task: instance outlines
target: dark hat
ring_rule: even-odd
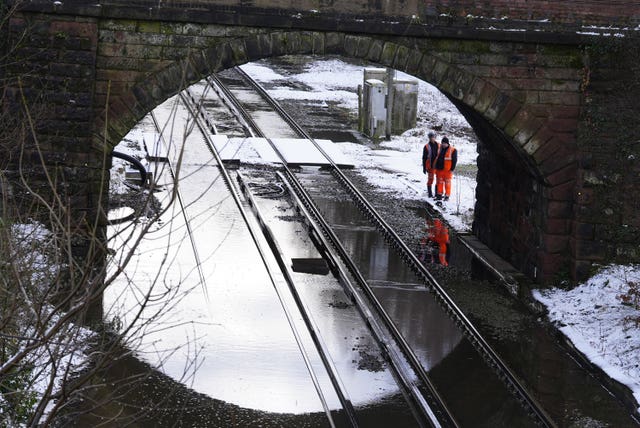
[[[441,141],[441,143],[447,143],[447,144],[449,143],[449,139],[447,137],[443,137]]]
[[[428,133],[428,137],[431,138],[436,136],[437,135],[433,132],[431,131],[429,132]]]

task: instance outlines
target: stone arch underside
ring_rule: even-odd
[[[96,116],[101,118],[96,125],[96,141],[108,141],[113,146],[146,114],[169,97],[209,74],[248,62],[270,57],[291,54],[339,55],[363,60],[397,69],[433,84],[452,100],[466,117],[490,153],[499,150],[501,155],[488,159],[479,158],[479,180],[489,180],[488,186],[478,190],[477,213],[483,213],[474,223],[474,233],[523,272],[544,282],[568,266],[572,259],[569,246],[571,230],[573,198],[577,171],[575,134],[579,111],[579,71],[565,73],[570,76],[556,95],[569,93],[569,106],[556,101],[547,108],[527,92],[510,88],[501,82],[501,74],[515,76],[523,72],[522,82],[531,80],[531,67],[534,74],[542,74],[538,64],[531,65],[531,61],[544,62],[530,54],[517,54],[503,46],[494,46],[498,56],[504,49],[505,66],[490,68],[477,65],[485,53],[474,53],[475,42],[456,41],[460,52],[440,52],[429,49],[432,41],[402,38],[389,40],[340,33],[265,31],[245,37],[222,38],[213,46],[203,49],[185,51],[183,59],[170,62],[155,73],[147,73],[128,89],[110,99],[106,128],[104,111]],[[528,177],[505,197],[491,191],[492,186],[502,192],[516,177]],[[494,175],[489,169],[503,163],[507,165]],[[498,213],[509,218],[507,228],[504,219],[495,217]],[[532,49],[526,46],[518,49]]]

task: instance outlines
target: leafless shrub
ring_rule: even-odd
[[[165,288],[159,275],[143,287],[123,279],[140,243],[170,205],[149,214],[120,230],[117,238],[127,249],[110,256],[107,250],[106,227],[102,219],[106,218],[107,194],[101,196],[95,218],[80,223],[71,197],[64,191],[66,184],[54,175],[56,166],[48,165],[36,128],[42,112],[20,91],[5,103],[9,86],[20,89],[19,76],[9,83],[6,71],[12,60],[11,48],[2,37],[0,67],[3,86],[0,128],[7,131],[0,134],[0,267],[0,426],[48,426],[59,420],[72,420],[104,407],[144,379],[144,373],[123,377],[115,388],[105,390],[100,378],[120,358],[129,355],[147,331],[157,328],[157,320],[189,291],[179,287]],[[102,293],[117,280],[136,291],[137,301],[124,318],[114,314],[104,323],[102,309]],[[195,371],[197,351],[194,346],[185,365],[183,376],[187,377]],[[143,205],[153,205],[153,191],[141,192]],[[127,421],[135,421],[139,413],[150,409],[137,409],[126,414]],[[0,35],[8,24],[8,10],[0,20]],[[103,174],[102,189],[108,189],[109,174]],[[159,267],[171,263],[170,259],[158,260]],[[22,114],[16,115],[16,102]],[[112,418],[124,417],[116,412]],[[175,176],[179,177],[180,161]],[[105,153],[110,152],[105,142]],[[174,185],[173,198],[177,189]]]

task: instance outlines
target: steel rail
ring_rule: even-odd
[[[457,423],[428,378],[422,364],[415,364],[419,360],[388,315],[385,310],[380,311],[381,305],[329,225],[324,219],[315,205],[308,197],[298,182],[278,173],[282,181],[289,187],[295,202],[306,218],[310,219],[312,229],[325,248],[334,248],[345,265],[365,295],[369,302],[378,302],[379,307],[375,307],[376,313],[381,320],[384,328],[379,325],[376,318],[367,310],[371,304],[367,305],[358,291],[351,283],[337,261],[332,258],[332,264],[338,273],[343,285],[371,330],[375,339],[390,362],[396,376],[407,392],[414,408],[414,412],[418,409],[424,419],[421,423],[427,423],[433,427],[458,427]],[[386,339],[388,335],[392,337],[408,363],[412,371],[426,388],[415,384],[404,371],[400,359]],[[429,398],[430,404],[425,398]]]
[[[265,136],[255,122],[252,117],[245,112],[238,103],[236,98],[224,83],[221,82],[217,75],[213,74],[212,75],[205,77],[209,85],[223,101],[223,102],[242,126],[247,134],[252,137],[265,137]]]
[[[421,396],[416,396],[415,391],[408,387],[414,403],[420,410],[424,419],[432,426],[444,426],[457,427],[458,425],[442,398],[435,389],[418,357],[410,347],[381,304],[347,252],[342,245],[330,226],[326,223],[312,199],[303,187],[295,175],[287,165],[286,160],[271,139],[265,138],[281,160],[287,179],[293,186],[296,192],[302,199],[304,204],[321,226],[322,233],[329,238],[332,244],[337,250],[361,288],[362,288],[385,326],[391,334],[414,371],[422,383]],[[225,94],[246,123],[253,127],[255,135],[264,136],[264,134],[250,116],[224,84],[218,80],[211,79],[217,85],[222,85],[221,89]],[[404,385],[410,385],[411,381],[403,379]],[[399,376],[402,376],[400,368],[396,367]],[[424,401],[424,397],[428,399],[428,403]],[[372,331],[374,336],[378,333]]]
[[[257,238],[258,234],[244,209],[234,184],[215,146],[208,136],[205,124],[201,123],[204,119],[203,110],[194,108],[198,105],[189,90],[185,90],[187,95],[181,93],[181,97],[201,131],[204,137],[206,145],[215,158],[224,180],[229,188],[245,222],[248,227],[253,240],[265,265],[302,354],[306,365],[332,427],[335,427],[335,423],[316,374],[295,323],[294,318],[287,306],[277,284],[273,272],[266,259],[266,252]],[[297,292],[292,295],[307,327],[335,391],[352,427],[358,427],[354,408],[346,391],[329,356],[327,349],[305,306],[301,304],[301,300]],[[261,215],[256,215],[258,223],[280,269],[281,274],[291,290],[293,287],[293,281],[283,261],[274,239],[267,229]],[[249,204],[256,213],[257,207],[254,200],[248,199]]]
[[[402,259],[409,264],[410,268],[428,284],[434,292],[438,302],[460,327],[469,341],[517,399],[532,418],[536,420],[537,424],[544,427],[553,427],[558,426],[542,407],[520,382],[517,377],[492,348],[444,289],[387,222],[382,217],[314,139],[301,127],[291,117],[265,90],[239,67],[234,67],[236,71],[251,85],[260,93],[264,100],[268,102],[281,116],[288,123],[304,138],[309,139],[330,164],[332,173],[352,195],[356,203],[365,214],[377,227],[384,235],[388,243],[398,251]]]
[[[237,178],[240,185],[241,189],[247,198],[256,216],[269,245],[277,261],[285,279],[289,287],[290,292],[298,307],[309,332],[315,344],[319,351],[320,356],[332,382],[352,426],[357,427],[358,424],[354,407],[348,393],[330,356],[330,353],[310,312],[307,306],[302,299],[296,287],[288,266],[283,257],[283,253],[271,229],[266,223],[263,215],[257,204],[255,199],[246,185],[242,176],[238,173]]]

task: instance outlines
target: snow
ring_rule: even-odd
[[[619,33],[612,33],[606,32],[608,33],[602,33],[586,31],[578,31],[575,33],[580,35],[595,36],[611,37],[610,36],[621,38],[625,37],[625,34]]]
[[[251,75],[255,75],[259,74],[261,77],[261,81],[268,82],[278,80],[282,80],[286,79],[284,76],[275,72],[271,69],[265,66],[255,63],[247,63],[242,66],[242,69],[246,72]]]
[[[82,327],[70,323],[53,337],[48,345],[42,345],[32,352],[27,364],[37,368],[34,372],[31,389],[38,401],[42,400],[49,384],[54,384],[50,395],[55,395],[65,387],[65,382],[84,369],[89,366],[89,344],[95,333]],[[48,398],[43,417],[47,416],[55,404],[54,400]],[[57,316],[50,322],[53,324],[59,321]]]
[[[640,371],[638,358],[640,347],[640,334],[638,326],[628,321],[629,317],[640,317],[640,311],[621,304],[618,297],[624,289],[624,282],[630,278],[640,281],[640,267],[610,266],[575,289],[568,291],[556,288],[549,290],[536,290],[533,295],[549,309],[549,318],[558,324],[561,331],[592,361],[599,366],[610,376],[631,388],[637,401],[640,402]],[[343,142],[339,144],[344,154],[352,159],[356,169],[373,185],[400,198],[425,200],[425,177],[422,173],[420,160],[426,134],[433,124],[440,125],[458,151],[458,165],[474,165],[477,157],[476,142],[465,119],[438,89],[423,81],[419,81],[418,126],[375,147]],[[339,105],[351,109],[357,114],[357,96],[354,88],[362,82],[362,67],[332,59],[312,61],[306,68],[306,72],[289,77],[310,86],[312,92],[297,91],[289,88],[269,92],[277,98],[323,101],[337,101]],[[445,210],[436,206],[451,227],[459,231],[468,231],[472,225],[476,179],[454,174],[452,198]],[[243,66],[256,80],[266,82],[271,76],[265,67]],[[398,79],[411,78],[398,71]]]
[[[59,267],[52,259],[48,253],[53,245],[53,237],[50,231],[45,228],[41,223],[33,221],[29,223],[11,225],[11,231],[13,250],[15,257],[12,261],[17,268],[22,272],[30,273],[30,284],[42,285],[47,284],[48,280],[55,277],[59,271]]]
[[[14,336],[5,351],[11,351],[11,355],[5,355],[2,362],[7,368],[16,363],[20,368],[13,373],[19,373],[18,386],[25,400],[28,400],[34,412],[41,402],[45,404],[42,418],[46,418],[55,404],[51,397],[61,391],[67,379],[87,366],[88,358],[88,346],[93,333],[82,327],[69,323],[64,324],[61,329],[52,334],[52,329],[59,327],[61,312],[54,312],[53,306],[40,303],[43,294],[50,292],[49,287],[55,286],[61,267],[59,258],[56,254],[53,234],[40,222],[30,221],[29,223],[15,224],[11,226],[10,248],[12,257],[11,263],[16,275],[20,276],[20,297],[15,300],[16,306],[6,320],[5,331]],[[8,405],[2,393],[11,393],[11,390],[0,392],[0,415]],[[48,320],[47,325],[36,327],[37,321]]]
[[[640,282],[640,266],[609,265],[577,288],[569,290],[558,288],[534,290],[534,297],[547,307],[549,317],[580,351],[612,377],[631,389],[640,403],[640,370],[638,359],[640,348],[640,332],[632,320],[640,317],[640,309],[621,304],[620,295],[626,293],[628,281]],[[426,200],[424,180],[420,163],[421,153],[427,131],[437,125],[442,127],[458,151],[459,165],[474,165],[476,157],[475,141],[462,115],[437,89],[425,82],[419,81],[419,121],[417,127],[374,147],[346,142],[336,142],[344,155],[348,157],[371,184],[400,198]],[[252,63],[244,65],[243,69],[259,81],[295,80],[307,86],[311,91],[280,87],[269,91],[277,99],[292,99],[313,101],[324,107],[332,101],[345,108],[357,109],[356,86],[362,83],[362,67],[333,59],[312,61],[303,73],[292,76],[283,76],[260,64]],[[67,330],[54,338],[58,366],[55,372],[47,350],[43,347],[29,358],[28,363],[39,368],[29,381],[36,398],[41,398],[53,375],[54,392],[59,389],[69,367],[71,372],[83,368],[88,359],[81,344],[87,342],[92,333],[71,324]],[[33,284],[47,284],[47,278],[55,277],[58,268],[46,252],[52,235],[41,224],[33,223],[13,225],[14,244],[26,256],[16,262],[31,273],[29,279]],[[435,207],[455,229],[465,231],[470,229],[475,199],[475,179],[455,174],[451,201],[446,209]],[[261,157],[267,146],[254,139],[234,143],[219,135],[216,145],[222,144],[235,157],[251,163],[269,163],[275,160]],[[116,149],[140,157],[139,142],[149,138],[149,121],[145,118]],[[127,190],[116,172],[112,178],[111,192],[122,193]],[[26,326],[18,333],[26,338],[34,334],[32,327]],[[113,171],[122,172],[123,163],[115,158]],[[0,393],[0,414],[7,403]],[[400,79],[408,76],[398,73]]]
[[[435,125],[444,129],[452,144],[458,152],[458,165],[475,165],[477,154],[475,137],[467,122],[457,109],[438,89],[424,81],[419,80],[418,120],[417,127],[374,147],[370,147],[348,142],[336,142],[362,175],[373,185],[400,198],[426,200],[426,176],[422,174],[421,158],[427,132]],[[302,100],[313,101],[320,104],[332,101],[340,107],[349,108],[356,116],[358,107],[357,87],[363,83],[363,66],[347,63],[337,59],[323,59],[312,61],[306,65],[304,72],[286,77],[287,79],[302,83],[305,89],[275,87],[267,92],[276,99]],[[446,207],[434,206],[454,229],[461,231],[470,231],[475,201],[475,178],[454,174],[451,199]],[[243,70],[259,82],[276,82],[286,78],[264,66],[251,63],[242,66]],[[415,78],[402,72],[397,72],[398,80],[410,80]]]
[[[640,318],[640,308],[622,304],[620,296],[628,291],[630,282],[640,283],[640,265],[630,266],[608,265],[584,283],[570,290],[556,288],[541,290],[534,290],[534,297],[547,307],[549,319],[554,322],[563,334],[591,361],[598,366],[612,378],[629,387],[633,392],[636,402],[640,402],[640,368],[638,358],[640,354],[640,332],[637,320]]]

